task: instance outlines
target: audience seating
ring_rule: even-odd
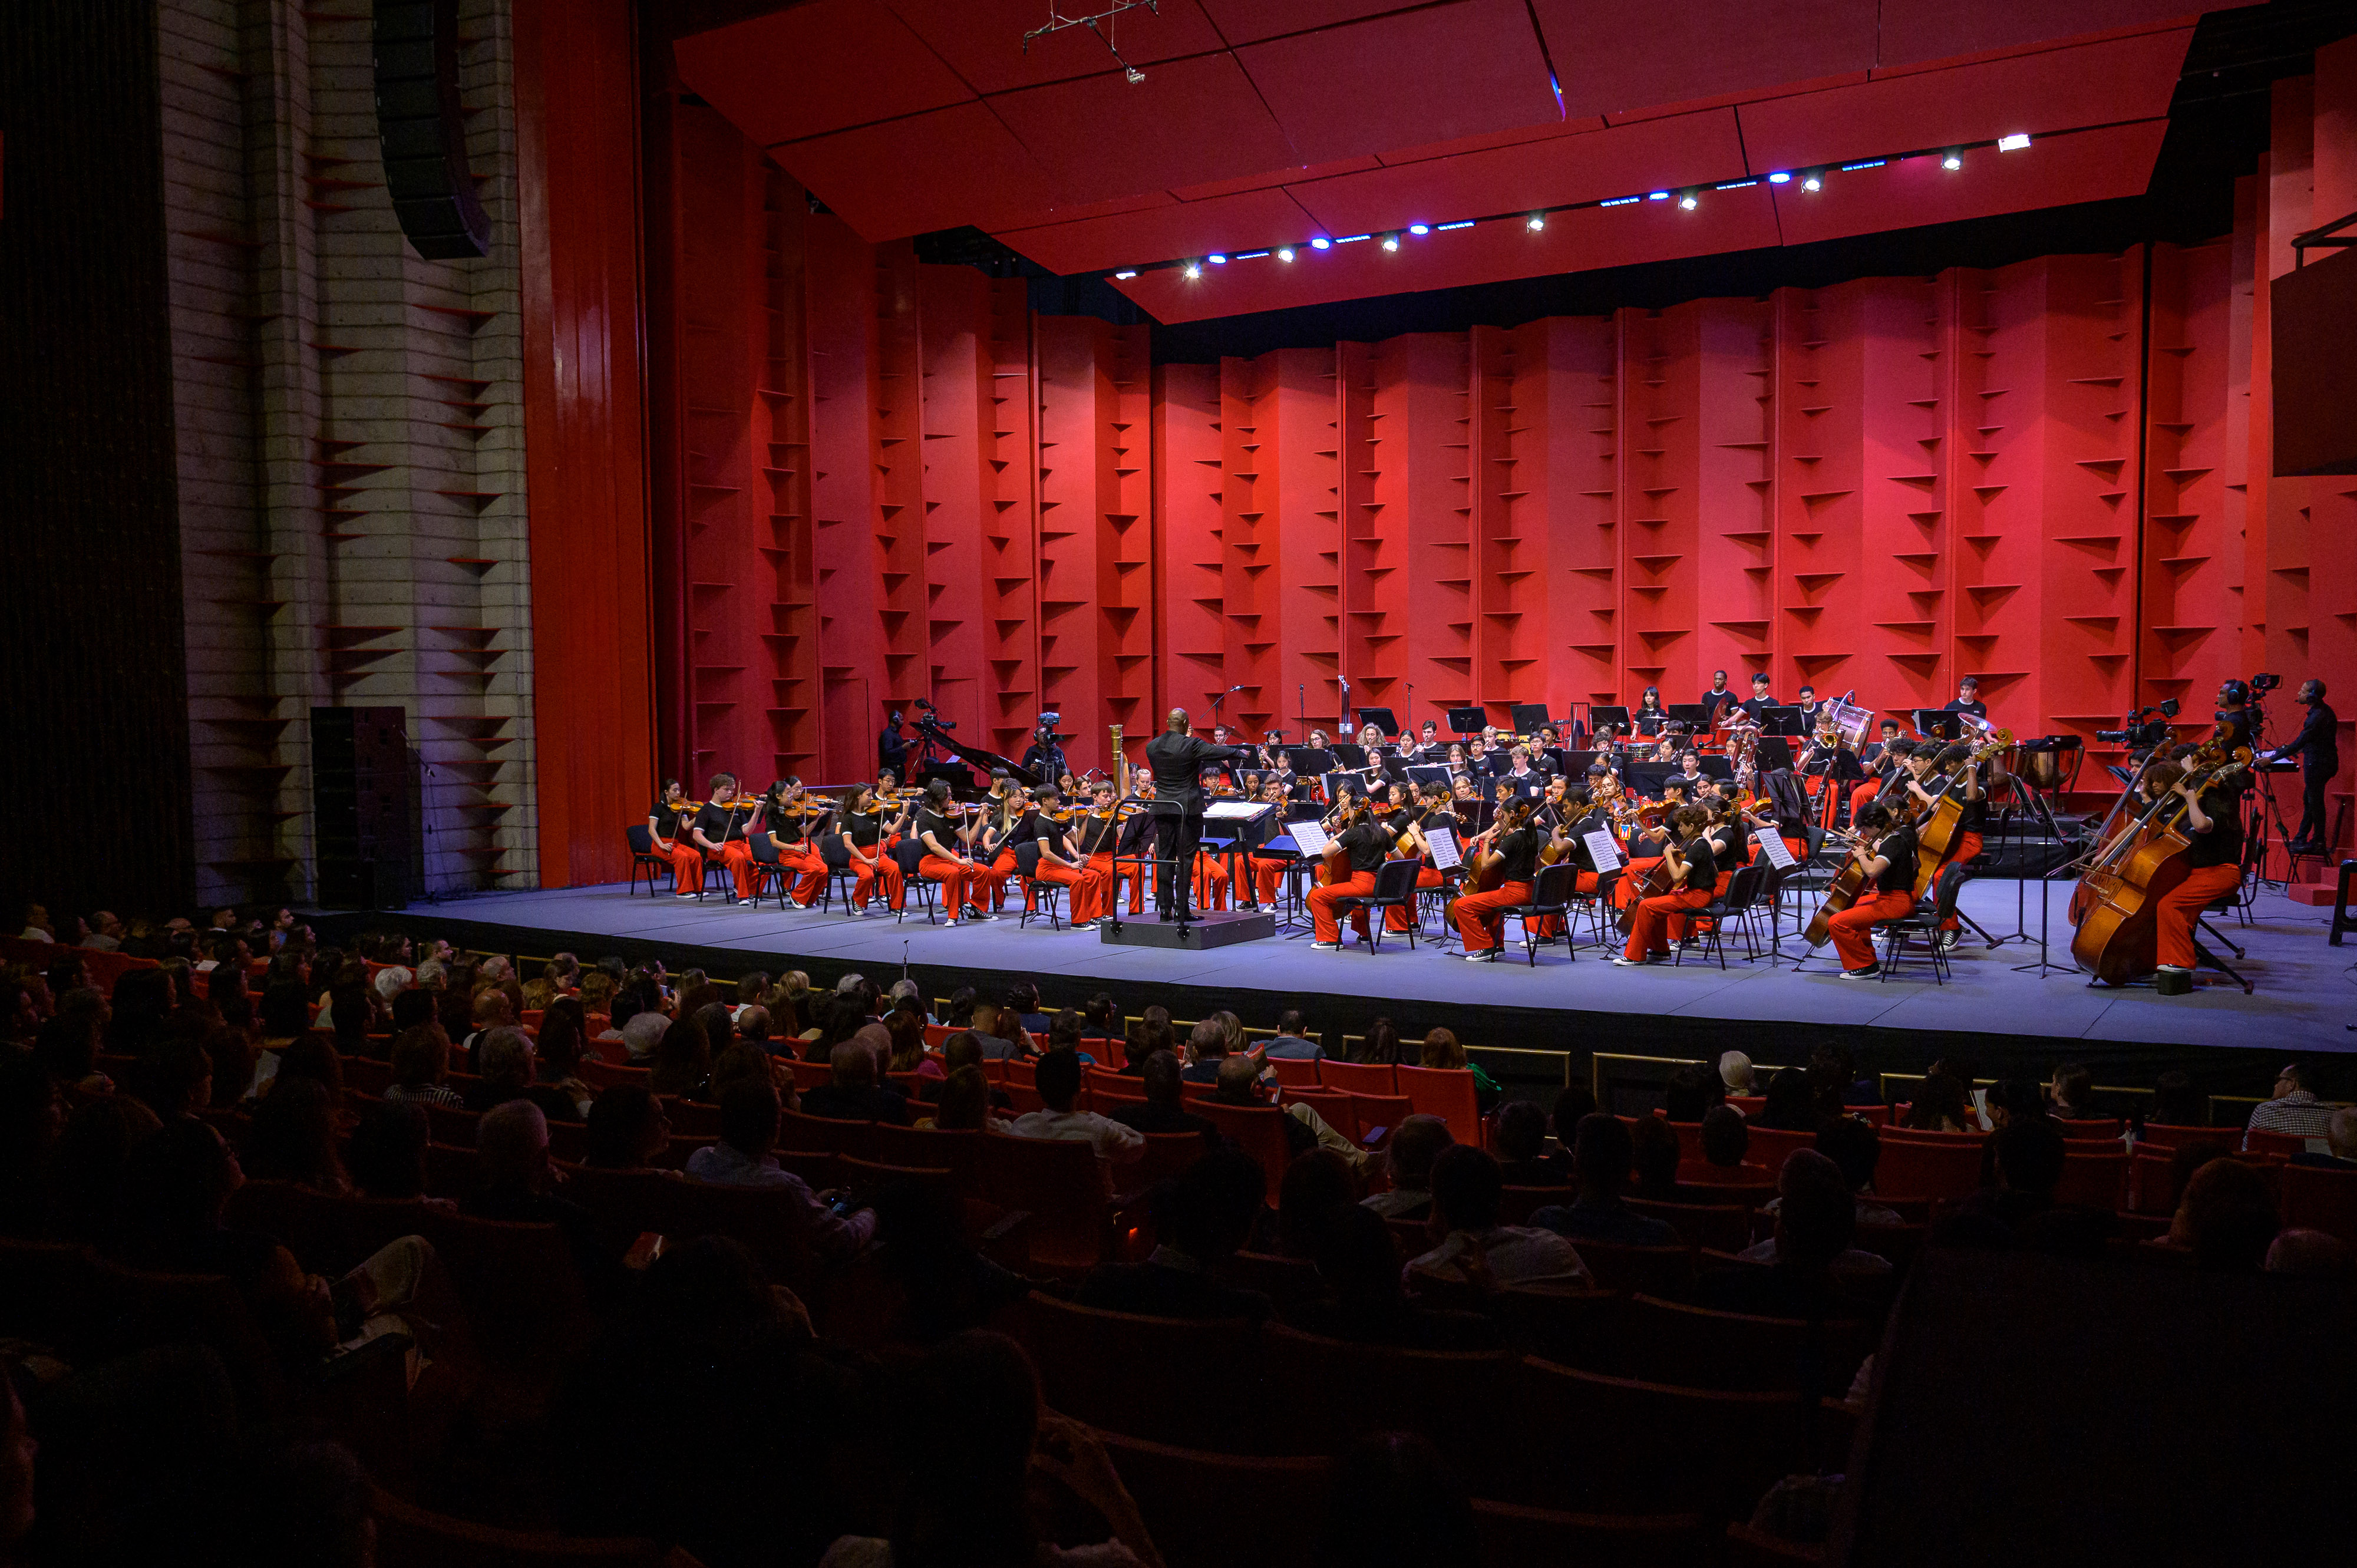
[[[1178,1175],[1196,1162],[1209,1146],[1201,1133],[1184,1132],[1146,1134],[1146,1151],[1138,1163],[1116,1168],[1115,1177],[1122,1187],[1134,1193]]]
[[[1496,1311],[1511,1340],[1544,1358],[1568,1365],[1588,1364],[1609,1356],[1629,1298],[1626,1293],[1560,1283],[1517,1286],[1499,1293]]]
[[[2147,1149],[2167,1151],[2189,1143],[2215,1141],[2236,1146],[2241,1141],[2238,1129],[2153,1122],[2147,1122],[2140,1128],[2137,1141],[2140,1151]]]
[[[1349,1091],[1358,1132],[1356,1141],[1364,1145],[1380,1131],[1388,1137],[1415,1109],[1405,1095],[1368,1093],[1355,1090]]]
[[[1288,1568],[1314,1561],[1326,1520],[1331,1461],[1318,1456],[1276,1457],[1211,1452],[1149,1441],[1108,1431],[1101,1435],[1115,1469],[1133,1498],[1167,1568]]]
[[[1281,1453],[1338,1454],[1366,1431],[1406,1429],[1430,1437],[1468,1477],[1491,1474],[1523,1438],[1499,1413],[1506,1409],[1516,1358],[1509,1351],[1441,1352],[1351,1344],[1272,1324],[1262,1331],[1263,1367],[1272,1395],[1265,1403],[1262,1423],[1272,1429]]]
[[[1329,1058],[1318,1061],[1319,1083],[1322,1088],[1372,1095],[1392,1096],[1400,1092],[1394,1065],[1382,1063],[1350,1063]]]
[[[978,1189],[1001,1209],[1028,1215],[1022,1243],[1029,1268],[1051,1274],[1075,1275],[1114,1257],[1118,1239],[1115,1211],[1106,1193],[1106,1182],[1092,1145],[1081,1141],[1023,1138],[985,1131],[976,1166]]]
[[[1193,1112],[1211,1122],[1222,1135],[1259,1160],[1267,1177],[1266,1194],[1272,1200],[1278,1192],[1292,1157],[1282,1122],[1286,1113],[1274,1106],[1234,1106],[1206,1101],[1192,1106]]]
[[[1270,1398],[1259,1374],[1259,1329],[1248,1320],[1187,1320],[1102,1310],[1033,1291],[1016,1317],[1015,1336],[1026,1345],[1040,1372],[1043,1401],[1052,1409],[1099,1428],[1152,1441],[1198,1447],[1229,1446],[1268,1426]]]
[[[2357,1247],[2357,1171],[2293,1165],[2281,1167],[2280,1202],[2282,1220],[2287,1227],[2309,1228],[2327,1231]]]
[[[1452,1138],[1458,1143],[1483,1147],[1486,1129],[1477,1105],[1473,1075],[1465,1069],[1425,1069],[1400,1064],[1395,1069],[1400,1092],[1409,1100],[1415,1112],[1440,1116],[1448,1122]]]
[[[1241,1251],[1232,1255],[1220,1268],[1219,1278],[1239,1288],[1261,1291],[1280,1307],[1289,1303],[1317,1297],[1325,1288],[1314,1263],[1308,1260],[1263,1252]]]
[[[1681,1294],[1691,1281],[1694,1270],[1694,1251],[1685,1244],[1643,1246],[1583,1240],[1573,1243],[1598,1285],[1606,1289],[1668,1295]]]
[[[1754,1126],[1748,1129],[1747,1161],[1759,1164],[1772,1173],[1781,1171],[1785,1159],[1795,1150],[1815,1147],[1815,1134],[1813,1131],[1803,1132]]]
[[[2118,1118],[2098,1118],[2076,1120],[2056,1118],[2056,1124],[2062,1130],[2066,1140],[2104,1140],[2117,1144],[2124,1134],[2124,1124]]]
[[[2124,1149],[2115,1148],[2110,1152],[2099,1154],[2071,1151],[2065,1155],[2062,1178],[2054,1194],[2056,1202],[2115,1211],[2124,1206],[2130,1156]]]
[[[1699,1517],[1692,1514],[1624,1515],[1567,1512],[1526,1505],[1476,1498],[1473,1507],[1479,1552],[1482,1568],[1545,1568],[1561,1563],[1584,1568],[1716,1568],[1715,1542]]]
[[[2306,1136],[2261,1129],[2248,1129],[2241,1142],[2244,1148],[2249,1152],[2271,1155],[2285,1158],[2309,1152],[2309,1140]],[[2233,1142],[2231,1131],[2226,1136]]]
[[[466,1521],[422,1509],[378,1486],[371,1486],[371,1511],[374,1519],[378,1568],[701,1568],[696,1559],[685,1552],[644,1540],[582,1537],[511,1530]]]
[[[1876,1192],[1888,1196],[1960,1200],[1980,1187],[1983,1154],[1979,1137],[1946,1142],[1903,1136],[1894,1131],[1884,1133],[1875,1174]]]
[[[1804,1378],[1813,1376],[1816,1394],[1841,1398],[1872,1345],[1877,1326],[1861,1321],[1829,1322],[1816,1326],[1803,1321],[1707,1310],[1640,1294],[1631,1298],[1617,1336],[1627,1372],[1640,1379],[1698,1388],[1733,1390],[1798,1389]]]
[[[1669,1222],[1687,1247],[1738,1253],[1751,1243],[1753,1208],[1738,1204],[1701,1204],[1675,1203],[1631,1198],[1625,1201],[1633,1211]],[[1587,1243],[1576,1243],[1584,1252]]]
[[[1266,1064],[1279,1084],[1293,1088],[1315,1089],[1321,1084],[1320,1063],[1315,1058],[1268,1058]]]
[[[1517,1401],[1500,1423],[1513,1433],[1516,1488],[1513,1498],[1582,1509],[1695,1510],[1722,1517],[1746,1517],[1762,1491],[1785,1474],[1815,1468],[1806,1439],[1810,1409],[1796,1393],[1710,1391],[1608,1376],[1525,1358],[1510,1387]],[[1824,1441],[1815,1446],[1826,1462],[1838,1466],[1846,1444]]]
[[[887,1165],[951,1171],[962,1185],[971,1182],[979,1159],[982,1133],[978,1131],[918,1129],[880,1122],[841,1123],[845,1130],[836,1134],[838,1151],[864,1161]]]
[[[1344,1092],[1297,1088],[1287,1085],[1280,1090],[1279,1105],[1302,1104],[1308,1106],[1345,1138],[1358,1142],[1359,1127],[1355,1107],[1356,1097]]]
[[[1577,1196],[1577,1189],[1567,1185],[1550,1187],[1507,1186],[1501,1189],[1500,1222],[1510,1225],[1526,1225],[1537,1209],[1555,1205],[1567,1205]]]

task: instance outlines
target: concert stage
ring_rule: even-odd
[[[2249,929],[2224,916],[2212,921],[2249,953],[2235,964],[2257,985],[2255,995],[2208,977],[2193,996],[2163,999],[2147,986],[2103,990],[2068,968],[2067,881],[2042,885],[2050,901],[2050,958],[2065,967],[2040,974],[2014,968],[2036,962],[2038,884],[1990,878],[1964,888],[1963,911],[1998,936],[2016,930],[2017,886],[2024,888],[2030,941],[1960,948],[1949,983],[1935,986],[1928,962],[1916,955],[1889,982],[1842,981],[1829,947],[1804,963],[1696,960],[1677,967],[1617,968],[1592,946],[1568,961],[1558,945],[1527,968],[1509,926],[1508,959],[1476,966],[1426,940],[1415,950],[1388,936],[1381,951],[1312,952],[1307,931],[1202,951],[1106,945],[1098,934],[1018,928],[1012,913],[995,923],[951,929],[908,920],[651,897],[613,886],[482,896],[404,912],[325,916],[329,929],[401,929],[491,951],[662,957],[674,969],[697,963],[717,977],[801,968],[823,986],[853,969],[888,982],[906,961],[930,996],[1028,977],[1056,1007],[1107,989],[1131,1012],[1157,1000],[1183,1019],[1224,1005],[1264,1026],[1285,1005],[1300,1005],[1316,1027],[1357,1034],[1376,1015],[1389,1015],[1406,1036],[1446,1024],[1473,1046],[1567,1052],[1580,1065],[1594,1052],[1700,1057],[1738,1047],[1770,1062],[1800,1059],[1819,1040],[1837,1039],[1878,1070],[1918,1070],[1942,1050],[1969,1050],[1983,1058],[1984,1072],[2033,1070],[2061,1059],[2089,1059],[2105,1082],[2145,1082],[2164,1066],[2186,1067],[2222,1091],[2263,1092],[2286,1052],[2357,1051],[2357,987],[2347,972],[2357,951],[2326,945],[2329,914],[2262,891]],[[1537,1061],[1501,1060],[1525,1078]]]

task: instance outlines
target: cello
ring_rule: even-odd
[[[1830,918],[1853,905],[1866,880],[1854,857],[1843,865],[1827,886],[1824,897],[1803,931],[1803,940],[1813,950],[1830,941]],[[1889,805],[1904,788],[1905,782],[1912,778],[1906,763],[1900,762],[1883,789],[1868,805]],[[1824,842],[1829,844],[1854,843],[1854,835],[1827,834]]]
[[[1918,827],[1919,842],[1914,893],[1920,899],[1952,853],[1966,801],[1960,790],[1970,772],[2009,747],[2013,741],[2009,728],[1990,732],[1970,753]]]
[[[2120,985],[2155,972],[2157,961],[2157,910],[2159,898],[2185,878],[2190,838],[2182,826],[2187,800],[2172,788],[2150,801],[2108,843],[2084,872],[2072,901],[2077,928],[2072,942],[2072,958],[2102,984]],[[2233,746],[2221,736],[2185,758],[2185,779],[2192,781],[2195,795],[2237,776],[2246,768],[2253,756],[2248,746]]]

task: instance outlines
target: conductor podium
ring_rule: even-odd
[[[1157,913],[1126,917],[1120,914],[1117,908],[1098,926],[1103,944],[1203,950],[1275,935],[1276,915],[1269,910],[1197,911],[1182,920]],[[1219,800],[1203,809],[1201,850],[1209,855],[1242,855],[1269,842],[1276,831],[1276,806],[1268,803]],[[1153,811],[1176,811],[1175,802],[1153,802],[1147,808]]]

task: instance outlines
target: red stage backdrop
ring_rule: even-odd
[[[1017,754],[1039,708],[1060,710],[1078,765],[1103,764],[1108,722],[1143,737],[1174,703],[1205,718],[1214,693],[1249,731],[1335,723],[1341,693],[1418,722],[1454,705],[1629,701],[1647,683],[1690,702],[1719,667],[1890,709],[1943,703],[1973,673],[2002,725],[2088,739],[2135,704],[2179,697],[2192,730],[2226,677],[2278,670],[2277,728],[2297,725],[2288,688],[2312,672],[2357,699],[2357,492],[2346,481],[2268,478],[2266,279],[2289,268],[2288,235],[2357,204],[2348,153],[2309,159],[2304,78],[2231,237],[1732,299],[1151,368],[1146,330],[1030,314],[1020,285],[857,241],[710,109],[674,91],[652,94],[646,177],[658,760],[665,769],[842,781],[871,773],[880,716],[929,696],[973,743]]]

